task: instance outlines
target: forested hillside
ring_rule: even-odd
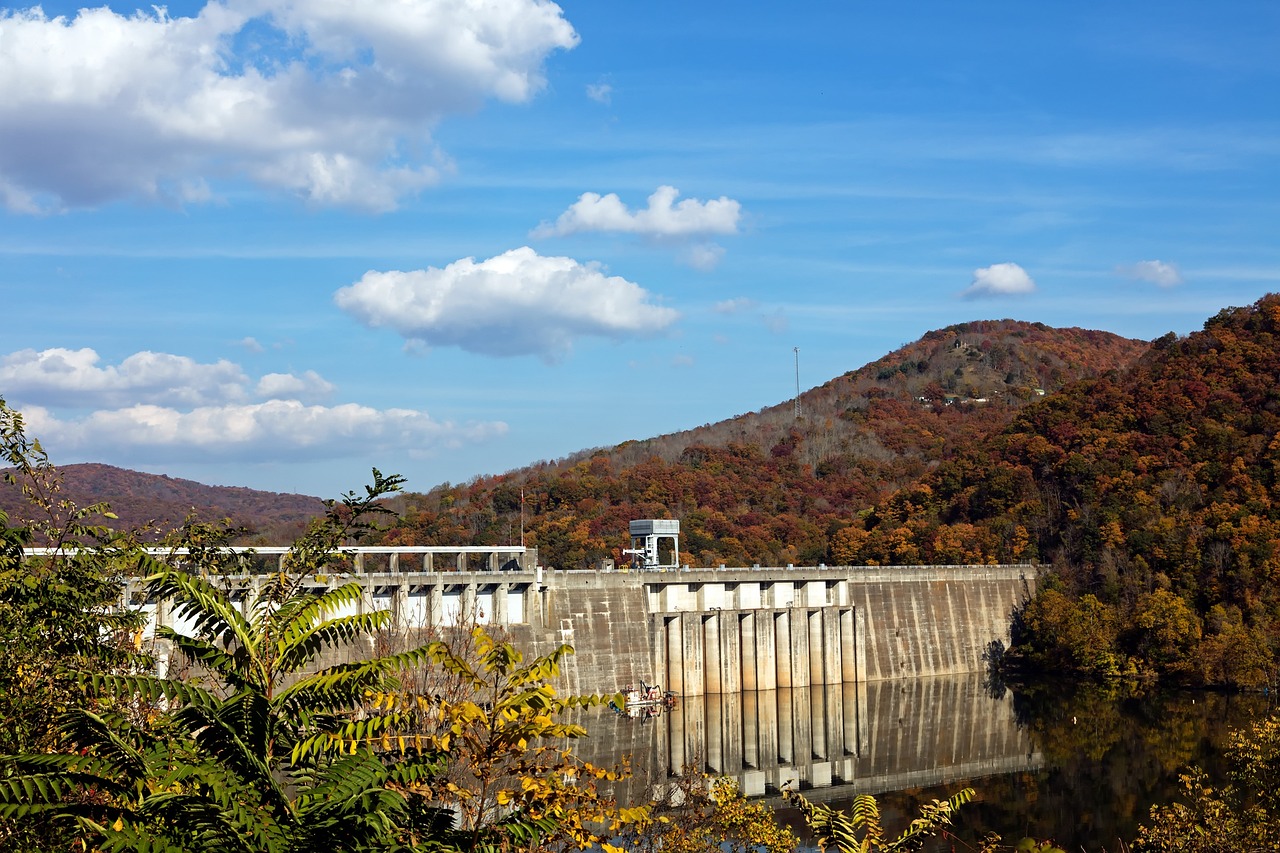
[[[791,401],[688,431],[597,450],[457,486],[448,485],[400,499],[401,520],[386,536],[396,544],[505,544],[519,539],[522,491],[527,543],[539,548],[543,562],[565,568],[588,568],[604,557],[620,558],[630,518],[679,518],[682,524],[684,560],[692,565],[809,564],[834,561],[833,541],[858,513],[927,473],[932,467],[1008,424],[1022,408],[1066,383],[1130,365],[1149,345],[1106,333],[1006,320],[966,323],[935,331],[879,360],[802,394],[800,419]]]
[[[1039,666],[1101,673],[1141,668],[1191,682],[1250,684],[1266,679],[1280,632],[1280,483],[1280,296],[1270,295],[1251,307],[1226,309],[1207,321],[1202,331],[1181,339],[1168,334],[1129,371],[1074,384],[1017,415],[1009,427],[983,444],[947,460],[915,486],[900,491],[836,535],[833,550],[838,561],[906,563],[964,557],[976,560],[1040,559],[1051,562],[1061,583],[1029,607],[1023,627],[1024,653]]]
[[[193,481],[143,473],[102,464],[90,463],[61,466],[59,470],[63,478],[63,496],[81,507],[106,501],[119,519],[110,523],[116,529],[170,528],[182,522],[190,512],[203,521],[231,520],[234,526],[245,528],[247,533],[239,540],[256,544],[279,544],[293,539],[304,529],[308,520],[325,512],[324,501],[310,496],[259,491],[247,488],[207,486]],[[16,486],[0,481],[0,509],[16,520],[27,518],[32,511]]]

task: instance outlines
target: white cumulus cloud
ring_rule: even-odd
[[[269,373],[260,378],[256,386],[256,393],[259,398],[299,400],[305,402],[311,402],[328,398],[334,391],[336,387],[314,371],[308,370],[300,376],[282,373]]]
[[[455,423],[436,421],[425,412],[403,409],[380,410],[352,403],[327,406],[314,403],[333,394],[335,387],[315,371],[264,374],[255,382],[232,362],[201,363],[185,356],[141,351],[115,364],[104,364],[94,349],[56,349],[24,350],[0,357],[0,393],[25,416],[28,433],[39,437],[51,453],[97,459],[116,458],[146,462],[231,460],[320,459],[364,454],[370,450],[424,452],[503,435],[508,427],[502,422]]]
[[[608,276],[596,264],[584,264],[567,257],[542,256],[525,246],[479,262],[467,257],[443,267],[409,271],[368,271],[359,281],[334,293],[336,305],[367,326],[391,328],[411,342],[417,341],[430,346],[453,346],[475,353],[498,356],[537,355],[551,362],[567,353],[575,340],[589,335],[617,340],[656,335],[676,321],[677,311],[652,303],[650,294],[639,285],[618,276]]]
[[[534,237],[559,236],[595,231],[630,233],[661,238],[700,236],[712,234],[732,234],[737,232],[741,215],[740,202],[726,197],[705,201],[686,199],[676,202],[680,190],[670,186],[660,186],[648,199],[648,207],[632,212],[614,192],[603,196],[593,192],[584,193],[552,224],[545,223],[533,231]]]
[[[329,397],[336,387],[311,369],[299,375],[288,373],[269,373],[253,382],[240,366],[225,359],[205,364],[185,356],[147,351],[132,354],[116,364],[104,364],[99,354],[91,348],[52,348],[40,351],[27,349],[0,356],[0,392],[15,402],[45,407],[101,409],[143,405],[183,408],[243,403],[253,398],[313,402]]]
[[[297,0],[211,0],[193,17],[171,17],[162,6],[123,15],[106,6],[50,18],[39,8],[0,11],[0,204],[19,213],[91,205],[128,197],[196,204],[212,196],[209,180],[247,178],[262,186],[294,193],[312,202],[383,210],[434,181],[445,156],[431,144],[431,129],[446,115],[472,110],[489,97],[511,102],[526,101],[544,85],[542,64],[551,51],[572,48],[579,39],[559,7],[545,0],[496,0],[480,3],[445,0],[380,0],[316,2]]]
[[[60,455],[104,456],[108,454],[146,461],[192,460],[205,462],[222,458],[238,460],[323,459],[390,451],[453,447],[502,435],[508,428],[503,422],[457,424],[436,421],[424,412],[405,409],[380,410],[360,405],[309,406],[295,400],[274,400],[250,404],[200,407],[187,411],[145,404],[95,412],[80,419],[63,419],[43,407],[21,407],[29,431]]]
[[[46,405],[109,406],[135,402],[167,402],[184,406],[245,399],[247,377],[238,365],[224,360],[203,364],[184,356],[146,351],[130,355],[117,365],[101,365],[98,353],[92,349],[51,348],[41,351],[25,349],[0,357],[0,388],[13,399]]]
[[[969,287],[960,294],[962,298],[996,297],[1010,295],[1022,295],[1034,292],[1036,288],[1035,282],[1022,267],[1015,263],[999,263],[988,267],[976,269],[973,274],[973,279]]]
[[[1154,284],[1163,287],[1172,287],[1182,283],[1183,279],[1178,267],[1174,264],[1158,260],[1147,260],[1128,265],[1117,267],[1118,272],[1130,278]]]

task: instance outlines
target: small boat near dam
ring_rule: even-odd
[[[616,699],[609,700],[609,706],[616,714],[634,719],[658,716],[664,711],[673,709],[677,702],[677,695],[669,690],[663,690],[659,685],[649,685],[641,681],[639,686],[631,685],[624,686],[618,691],[623,700],[620,705]]]

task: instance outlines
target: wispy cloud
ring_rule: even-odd
[[[718,302],[713,305],[712,310],[715,314],[731,315],[754,311],[759,307],[756,301],[747,297],[740,297]]]
[[[1176,265],[1158,260],[1145,260],[1133,264],[1117,266],[1117,271],[1129,278],[1154,284],[1166,288],[1175,286],[1183,283],[1183,276]]]
[[[790,326],[790,321],[785,311],[781,308],[776,308],[772,312],[762,315],[762,319],[769,332],[776,335],[781,334],[789,330]]]
[[[611,103],[613,89],[612,85],[606,82],[598,82],[586,85],[586,93],[588,98],[601,104],[608,105]]]
[[[694,244],[682,253],[681,260],[692,268],[705,272],[714,269],[721,261],[725,253],[725,248],[715,243],[708,242]]]

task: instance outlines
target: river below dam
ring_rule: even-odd
[[[1068,851],[1118,850],[1132,840],[1153,803],[1169,802],[1177,794],[1179,773],[1196,763],[1215,776],[1221,772],[1221,749],[1231,731],[1268,712],[1276,697],[1162,690],[1124,685],[1076,686],[1053,683],[1012,688],[972,675],[687,697],[672,710],[627,717],[602,709],[583,720],[591,736],[573,747],[585,759],[604,763],[631,755],[634,775],[618,792],[620,799],[637,801],[683,766],[734,778],[749,796],[766,800],[789,823],[798,820],[777,795],[783,785],[799,786],[810,799],[845,808],[861,793],[877,794],[887,828],[896,833],[916,814],[919,804],[971,785],[979,798],[962,809],[954,833],[967,844],[995,831],[1011,843],[1026,835],[1053,840]],[[940,851],[965,848],[948,838],[924,849]]]

